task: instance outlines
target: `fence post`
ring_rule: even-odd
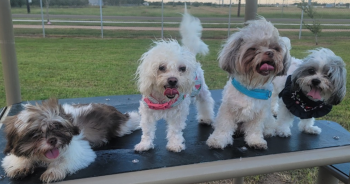
[[[42,23],[43,35],[44,39],[45,37],[45,31],[44,22],[43,13],[42,0],[40,0],[41,14]]]
[[[303,11],[302,9],[301,16],[300,26],[299,35],[299,39],[301,39],[302,26],[303,18]]]
[[[10,7],[10,0],[0,0],[0,44],[2,61],[4,81],[6,96],[6,100],[7,106],[13,105],[13,104],[21,102],[21,93],[20,89],[18,72],[17,65],[17,61],[15,49],[15,45],[13,29],[12,18]]]
[[[231,16],[231,0],[230,0],[229,11],[229,15],[228,28],[228,38],[230,35],[230,30]]]
[[[100,6],[100,12],[101,26],[101,38],[103,38],[103,22],[102,9],[102,0],[100,0],[100,4],[99,2]]]
[[[164,10],[163,4],[163,0],[162,1],[162,5],[161,18],[161,37],[163,40],[163,8]]]

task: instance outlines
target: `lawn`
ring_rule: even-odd
[[[142,16],[159,17],[162,11],[160,6],[136,6],[131,7],[119,6],[104,6],[102,11],[104,16]],[[258,7],[258,14],[263,16],[267,18],[300,18],[301,10],[291,4],[289,7],[284,7],[282,12],[282,7]],[[229,9],[228,6],[223,7],[221,6],[202,6],[196,7],[188,5],[188,8],[191,13],[192,14],[198,17],[227,17],[229,13]],[[74,7],[66,7],[62,8],[58,7],[49,7],[49,14],[60,15],[64,14],[67,15],[99,15],[100,11],[99,7],[82,7],[78,8]],[[350,9],[344,8],[317,8],[317,13],[318,11],[320,17],[324,18],[337,19],[346,19],[350,18]],[[166,5],[164,8],[164,17],[178,17],[180,13],[184,12],[184,6],[177,6]],[[27,10],[25,6],[21,8],[12,8],[11,10],[13,14],[26,14]],[[34,6],[31,9],[31,14],[41,14],[40,7]],[[233,5],[231,12],[233,17],[237,15],[238,7]],[[243,6],[240,13],[241,17],[244,17],[245,7]],[[46,9],[44,9],[44,13],[46,13]]]
[[[151,39],[159,38],[161,33],[153,31],[115,31],[105,32],[106,39],[99,39],[99,31],[89,30],[64,30],[68,32],[74,32],[74,36],[61,35],[61,33],[48,32],[49,38],[40,38],[40,29],[37,37],[27,30],[28,37],[24,36],[26,31],[16,29],[15,34],[21,37],[16,37],[16,49],[22,98],[23,101],[32,100],[42,100],[50,97],[67,98],[87,97],[132,94],[138,94],[134,78],[139,57],[150,47]],[[338,55],[342,57],[347,64],[348,71],[350,66],[350,58],[348,51],[350,40],[348,33],[323,33],[319,40],[320,44],[315,46],[311,32],[303,32],[303,39],[298,40],[298,32],[280,32],[281,35],[291,38],[293,47],[291,51],[292,56],[302,58],[307,55],[306,51],[319,47],[326,47],[331,49]],[[227,79],[227,74],[218,67],[217,54],[223,41],[227,36],[227,32],[221,31],[205,31],[203,35],[204,41],[209,45],[210,51],[208,56],[199,58],[204,70],[207,83],[210,89],[222,89]],[[314,183],[317,172],[317,168],[304,169],[282,172],[276,174],[286,181],[296,183]],[[337,122],[349,130],[350,108],[350,98],[347,93],[345,100],[339,105],[334,107],[333,112],[322,118]],[[255,184],[267,177],[266,175],[246,177],[246,183]],[[170,31],[163,34],[167,37],[178,38],[178,32]],[[0,107],[5,106],[5,96],[0,99]],[[0,64],[0,84],[3,84],[2,69]],[[3,85],[0,85],[0,94],[5,94]],[[348,90],[350,82],[346,83]]]

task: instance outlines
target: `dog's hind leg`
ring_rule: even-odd
[[[215,103],[208,88],[208,87],[205,82],[203,74],[203,72],[201,69],[201,88],[198,95],[197,94],[195,102],[197,110],[197,119],[199,123],[207,124],[209,125],[213,122],[214,118],[214,105]]]

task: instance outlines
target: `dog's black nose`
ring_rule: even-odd
[[[274,54],[272,51],[268,51],[264,53],[271,58],[275,55]]]
[[[175,86],[176,85],[178,80],[176,80],[178,79],[174,77],[170,77],[169,79],[168,77],[168,84],[171,86]]]
[[[314,86],[316,86],[322,82],[318,79],[312,79],[312,81],[311,81]]]
[[[51,138],[47,140],[47,143],[53,146],[55,146],[57,142],[57,139],[55,138]]]

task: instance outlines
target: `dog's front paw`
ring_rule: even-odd
[[[146,151],[150,149],[153,149],[154,148],[154,144],[152,142],[148,141],[141,141],[139,144],[135,145],[134,150],[139,152]]]
[[[59,181],[64,179],[66,175],[65,171],[59,170],[54,168],[50,168],[48,169],[40,176],[40,180],[46,183],[54,182],[55,181]]]
[[[166,145],[167,150],[175,152],[182,152],[180,151],[185,150],[185,144],[183,143],[167,142],[169,143]]]
[[[266,140],[262,139],[261,140],[252,142],[247,142],[248,146],[256,149],[266,149],[268,148]]]
[[[9,169],[5,169],[6,175],[11,178],[22,178],[28,175],[33,173],[34,171],[34,167],[28,167],[30,168],[24,167],[23,168]]]
[[[257,149],[267,149],[268,147],[267,148],[267,143],[266,141],[261,134],[252,134],[250,135],[249,135],[245,137],[245,141],[248,145],[250,147]]]
[[[287,137],[291,136],[291,131],[289,127],[279,127],[281,128],[277,128],[276,133],[279,137]]]
[[[211,125],[213,121],[212,119],[207,119],[201,118],[198,120],[200,124]]]
[[[320,134],[322,132],[321,128],[320,128],[316,126],[310,126],[306,127],[302,127],[304,128],[300,131],[306,132],[304,133],[315,134]]]
[[[207,145],[211,148],[224,149],[228,144],[232,145],[233,144],[233,140],[232,136],[230,136],[223,134],[217,135],[211,134],[206,142]]]
[[[5,157],[2,162],[2,166],[4,169],[7,176],[11,178],[21,178],[33,173],[34,171],[34,167],[30,160],[25,158],[15,156],[15,155],[12,154]]]

